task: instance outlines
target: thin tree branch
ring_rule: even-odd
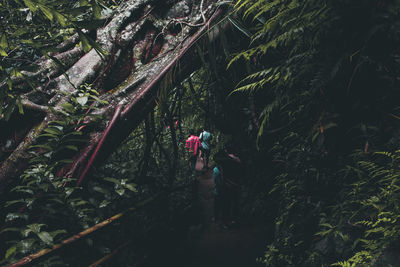
[[[97,146],[84,170],[83,171],[78,180],[77,185],[78,186],[81,184],[86,175],[98,154],[98,153],[104,142],[104,141],[117,120],[120,116],[122,109],[122,105],[118,105],[116,109],[113,117],[110,122]]]
[[[48,107],[37,104],[27,99],[22,99],[21,102],[22,106],[27,109],[31,110],[36,111],[47,113],[49,111]]]

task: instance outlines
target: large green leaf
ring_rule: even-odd
[[[88,97],[86,96],[81,96],[83,97],[77,97],[76,100],[81,106],[87,105],[86,104],[88,101]]]
[[[133,192],[137,193],[138,191],[136,187],[138,185],[132,183],[126,184],[123,186]]]
[[[28,229],[32,230],[35,234],[36,233],[40,232],[40,229],[44,226],[46,225],[44,224],[34,223],[36,224],[31,224],[27,225]]]
[[[38,7],[37,7],[36,3],[32,2],[34,1],[28,0],[23,0],[25,4],[31,11],[36,12]]]
[[[5,34],[2,34],[0,38],[0,47],[4,49],[6,49],[8,46],[7,38]]]
[[[109,177],[105,177],[107,178],[104,178],[104,180],[111,182],[115,184],[119,184],[121,182],[119,180],[114,178]]]
[[[48,245],[52,245],[53,243],[53,238],[48,232],[44,231],[42,232],[37,233],[38,237],[45,243]]]
[[[101,8],[97,2],[97,0],[92,0],[91,2],[93,13],[93,17],[96,19],[101,19],[102,15],[101,14]]]
[[[57,21],[59,22],[62,27],[66,27],[68,25],[66,17],[60,13],[54,10],[52,12]]]
[[[8,55],[6,51],[2,48],[0,46],[0,55],[4,57],[7,57]]]
[[[52,9],[44,5],[40,4],[38,5],[40,9],[47,18],[51,21],[54,19],[52,18],[54,18]]]
[[[75,112],[75,108],[72,104],[68,103],[64,103],[61,105],[64,110],[71,114]]]
[[[91,47],[92,48],[89,42],[89,40],[87,36],[79,29],[77,29],[79,37],[80,38],[83,50],[86,52],[90,51]]]

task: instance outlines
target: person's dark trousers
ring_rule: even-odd
[[[224,221],[229,222],[236,221],[237,219],[238,214],[239,196],[239,189],[236,188],[232,186],[233,187],[228,187],[226,191],[225,192],[224,217]]]
[[[204,161],[203,160],[204,164],[204,168],[208,168],[209,159],[210,155],[210,149],[202,149],[202,157]]]
[[[228,225],[230,218],[231,213],[230,209],[231,205],[231,193],[229,188],[227,187],[225,187],[223,192],[221,200],[222,210],[222,221],[224,225]]]
[[[223,215],[222,212],[223,212],[222,208],[223,208],[222,204],[222,199],[221,195],[214,195],[214,218],[216,221],[220,219],[222,219]]]
[[[230,193],[230,198],[229,203],[230,201],[229,208],[229,213],[230,211],[229,220],[232,221],[236,221],[238,216],[239,198],[240,193],[240,189],[238,188],[232,188],[231,192]]]
[[[192,174],[195,175],[196,173],[196,169],[197,155],[193,156],[191,156],[190,159],[190,163]]]

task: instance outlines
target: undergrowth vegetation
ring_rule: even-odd
[[[9,197],[3,208],[8,211],[1,232],[7,243],[7,248],[4,260],[12,261],[22,256],[37,250],[44,246],[52,245],[54,241],[66,236],[66,233],[75,232],[100,219],[93,217],[93,205],[80,196],[79,189],[74,184],[77,180],[64,177],[57,177],[56,173],[63,164],[70,164],[69,151],[78,151],[79,143],[82,142],[83,132],[76,130],[83,127],[90,127],[90,123],[84,123],[85,112],[93,102],[98,100],[96,91],[91,89],[89,85],[83,85],[76,96],[69,95],[71,102],[63,104],[63,110],[50,109],[54,114],[59,116],[59,120],[52,122],[41,135],[39,144],[33,145],[30,152],[35,155],[30,161],[30,165],[20,177],[20,183],[12,189]],[[71,226],[68,230],[59,226]],[[95,120],[95,116],[90,116]],[[79,221],[79,225],[74,221]]]
[[[257,137],[257,145],[262,155],[269,155],[258,162],[269,166],[254,174],[263,186],[256,194],[263,202],[275,225],[274,235],[263,257],[258,260],[266,266],[380,266],[397,265],[399,260],[393,253],[398,246],[397,222],[399,214],[397,157],[399,125],[398,117],[399,57],[399,15],[400,7],[398,1],[322,1],[270,0],[240,1],[235,6],[244,23],[240,28],[250,28],[252,33],[250,48],[235,55],[230,63],[231,68],[243,61],[251,62],[251,74],[239,83],[233,94],[241,93],[254,96],[259,116],[260,126]]]

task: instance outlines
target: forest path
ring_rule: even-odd
[[[157,266],[174,267],[255,267],[261,265],[256,263],[256,259],[262,256],[266,248],[268,236],[267,226],[256,223],[244,218],[239,219],[237,223],[225,230],[216,223],[212,221],[214,200],[213,193],[214,184],[211,169],[203,170],[202,162],[199,159],[196,165],[197,173],[197,199],[196,218],[183,236],[170,236],[169,239],[162,244],[157,245],[162,248],[157,250],[154,255],[150,256],[146,264],[139,266],[144,267],[159,267]]]
[[[245,223],[240,221],[236,224],[231,226],[227,229],[223,229],[219,224],[212,222],[213,212],[213,204],[214,200],[213,193],[214,184],[211,169],[206,170],[202,170],[203,164],[199,159],[196,166],[198,173],[198,192],[199,204],[201,212],[201,223],[197,226],[192,226],[190,230],[186,246],[182,252],[185,254],[184,259],[179,266],[192,267],[248,267],[257,266],[256,262],[256,258],[261,256],[266,247],[265,240],[265,235],[260,227],[256,227],[249,223]]]

